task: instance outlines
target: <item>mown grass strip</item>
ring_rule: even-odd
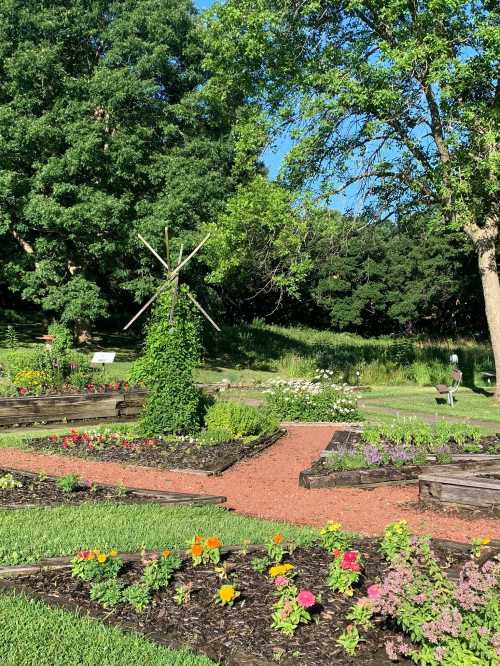
[[[141,663],[150,666],[215,666],[213,661],[186,651],[174,651],[157,645],[137,635],[125,633],[120,630],[63,610],[52,609],[37,601],[30,600],[23,595],[13,594],[0,594],[0,650],[2,666],[136,666]]]
[[[150,548],[173,546],[184,547],[196,533],[218,535],[224,544],[253,543],[263,543],[279,531],[286,540],[307,543],[314,539],[316,532],[310,528],[246,517],[214,506],[200,507],[163,507],[159,505],[140,505],[84,504],[77,507],[65,507],[22,509],[14,511],[0,510],[0,564],[17,564],[33,562],[48,557],[70,555],[82,548],[113,546],[124,552],[136,552],[143,546]]]

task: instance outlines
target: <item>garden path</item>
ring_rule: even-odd
[[[402,486],[388,486],[362,490],[350,488],[307,490],[298,486],[299,472],[308,467],[325,447],[335,429],[333,425],[288,425],[288,435],[257,457],[241,462],[220,476],[213,477],[104,462],[96,462],[63,456],[37,454],[14,448],[0,449],[0,465],[16,468],[59,475],[78,473],[83,478],[105,483],[116,483],[121,480],[124,486],[227,496],[227,507],[241,513],[267,519],[274,519],[315,526],[319,526],[331,519],[339,521],[348,529],[370,535],[381,534],[385,525],[401,518],[407,519],[413,532],[430,534],[436,537],[465,541],[478,536],[488,536],[493,539],[500,539],[500,519],[474,519],[434,512],[419,512],[405,505],[409,502],[416,502],[418,495],[418,485]]]

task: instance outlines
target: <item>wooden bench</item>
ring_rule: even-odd
[[[452,372],[452,380],[451,385],[441,384],[436,385],[435,387],[439,394],[442,396],[446,395],[448,404],[453,407],[454,405],[454,396],[458,390],[463,378],[463,373],[456,367]]]

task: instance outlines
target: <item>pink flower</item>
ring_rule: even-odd
[[[379,585],[375,584],[368,586],[367,591],[368,597],[371,599],[376,599],[380,598],[381,592]]]
[[[89,555],[90,551],[87,550],[83,550],[79,552],[78,556],[82,559],[87,559]]]
[[[277,576],[275,579],[275,585],[276,587],[280,587],[284,586],[288,584],[288,579],[284,576]]]
[[[344,554],[343,561],[346,562],[351,563],[356,561],[357,557],[357,552],[355,551],[346,551]]]
[[[305,590],[301,590],[297,597],[297,601],[300,606],[305,609],[311,607],[315,605],[316,601],[315,595],[309,591]]]

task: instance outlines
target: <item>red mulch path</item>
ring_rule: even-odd
[[[105,483],[116,483],[121,480],[128,487],[155,489],[227,496],[227,507],[247,515],[321,527],[327,520],[338,520],[347,529],[370,535],[381,534],[386,524],[405,517],[414,532],[465,542],[476,536],[488,536],[493,539],[500,539],[500,520],[485,518],[472,520],[430,511],[422,513],[403,507],[402,503],[418,500],[418,486],[389,486],[368,490],[360,490],[352,488],[338,489],[307,490],[298,486],[299,472],[308,467],[325,447],[335,429],[334,425],[288,426],[288,435],[257,457],[240,463],[217,478],[104,462],[95,462],[63,456],[30,453],[17,449],[0,449],[0,466],[58,475],[77,473],[83,478]]]

